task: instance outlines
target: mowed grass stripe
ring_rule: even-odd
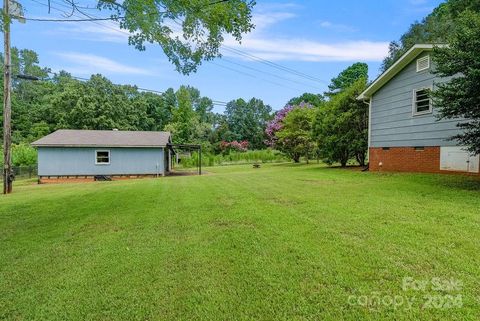
[[[0,199],[0,260],[0,313],[1,319],[143,320],[249,320],[386,319],[410,320],[455,317],[473,321],[478,309],[479,241],[480,183],[476,179],[454,176],[362,173],[357,171],[326,168],[320,165],[299,166],[282,164],[253,169],[249,166],[208,168],[210,175],[101,183],[18,187],[14,195]],[[348,296],[377,292],[390,295],[403,294],[400,283],[405,276],[421,279],[435,277],[452,277],[463,281],[464,307],[456,310],[396,310],[390,307],[375,309],[347,304]]]

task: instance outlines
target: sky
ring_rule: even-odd
[[[12,46],[35,50],[39,55],[41,65],[51,67],[54,71],[65,70],[78,77],[88,77],[99,72],[117,84],[130,84],[149,89],[163,91],[170,87],[177,88],[182,85],[190,85],[199,89],[201,94],[217,101],[226,102],[239,98],[249,99],[253,97],[259,98],[276,110],[281,109],[290,98],[298,96],[305,92],[322,93],[326,90],[330,80],[351,64],[362,61],[369,65],[369,76],[371,80],[378,76],[381,62],[387,54],[389,41],[398,39],[414,21],[420,20],[442,2],[438,0],[368,0],[326,1],[322,0],[274,1],[257,0],[253,15],[254,31],[244,36],[241,44],[227,37],[221,50],[223,57],[202,64],[196,73],[186,76],[179,74],[168,60],[158,45],[148,45],[146,51],[139,51],[128,45],[128,33],[120,29],[116,23],[108,21],[64,23],[28,21],[24,24],[14,22],[11,36]],[[68,10],[62,0],[51,0],[52,8],[48,14],[47,0],[20,0],[26,18],[62,18],[62,11]],[[217,105],[214,110],[221,113],[225,107]],[[89,11],[99,17],[102,13]]]

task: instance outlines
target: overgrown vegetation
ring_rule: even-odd
[[[227,165],[249,163],[265,163],[284,162],[289,160],[284,154],[278,151],[270,149],[266,149],[262,150],[251,150],[244,152],[230,151],[225,154],[214,154],[210,153],[202,154],[202,166],[208,166]],[[198,166],[198,153],[194,152],[189,156],[185,156],[182,158],[179,167],[190,168]]]
[[[37,164],[37,152],[34,148],[27,144],[23,143],[19,144],[12,145],[12,162],[13,166],[32,166]],[[3,156],[0,160],[0,167],[3,166]],[[0,155],[3,155],[3,150],[4,149],[0,148]]]

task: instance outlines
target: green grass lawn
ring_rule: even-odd
[[[479,320],[480,305],[480,180],[461,176],[406,174],[382,174],[327,168],[316,165],[283,165],[264,165],[259,169],[243,166],[208,168],[209,175],[80,184],[52,185],[17,184],[14,195],[0,198],[0,319],[15,320],[396,320]],[[417,289],[411,288],[412,280],[416,281]]]

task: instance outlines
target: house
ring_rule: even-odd
[[[369,86],[358,98],[369,103],[369,131],[368,138],[370,171],[398,171],[421,172],[462,172],[479,173],[480,161],[478,155],[471,155],[455,141],[448,139],[458,133],[460,129],[456,125],[463,120],[444,119],[440,120],[436,117],[437,113],[429,96],[429,91],[434,89],[440,83],[449,80],[445,78],[440,78],[432,73],[433,66],[431,58],[433,45],[420,44],[414,46]]]
[[[170,132],[139,131],[98,130],[58,130],[32,143],[38,150],[38,169],[39,183],[44,180],[64,178],[77,178],[92,179],[101,177],[107,179],[131,176],[163,176],[171,170],[171,137]]]

